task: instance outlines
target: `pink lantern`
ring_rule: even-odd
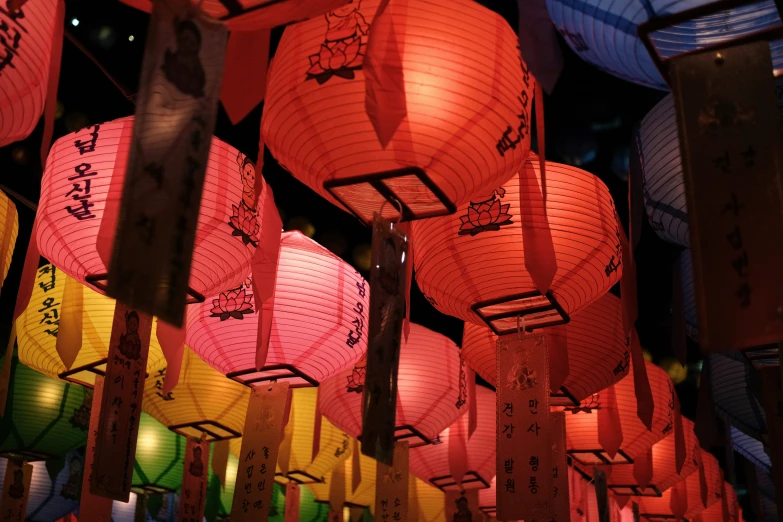
[[[55,30],[57,7],[57,0],[29,0],[15,14],[5,9],[0,10],[0,28],[4,42],[4,58],[0,60],[0,147],[24,139],[30,135],[35,128],[42,114],[46,100],[53,41]]]
[[[491,480],[490,488],[486,488],[479,491],[479,508],[486,516],[493,518],[496,516],[496,498],[497,500],[496,486],[497,476]]]
[[[627,375],[629,367],[629,353],[623,331],[621,300],[612,294],[606,294],[573,317],[568,325],[543,330],[567,345],[567,352],[569,372],[559,391],[553,394],[559,402],[573,404],[615,383]],[[490,328],[465,322],[462,353],[467,364],[492,385],[496,387],[496,343],[498,338]]]
[[[466,444],[467,471],[462,482],[463,488],[487,488],[495,474],[496,456],[496,429],[495,425],[496,407],[496,393],[482,386],[476,386],[477,428]],[[440,443],[428,445],[413,449],[410,453],[410,472],[417,477],[442,489],[459,489],[451,473],[449,463],[449,432],[452,426],[441,433],[439,437]],[[467,416],[462,416],[455,422],[467,424]]]
[[[188,308],[186,343],[216,370],[244,384],[269,380],[286,381],[293,386],[316,386],[325,379],[352,366],[366,352],[369,303],[369,286],[356,270],[322,246],[297,231],[282,234],[275,290],[273,317],[265,367],[256,370],[257,331],[259,314],[255,313],[250,279],[236,288],[219,294],[205,302]]]
[[[106,123],[96,124],[61,138],[55,142],[48,157],[43,177],[37,219],[37,240],[41,254],[66,273],[104,293],[107,269],[99,253],[97,244],[108,200],[118,203],[124,176],[128,150],[131,142],[134,117],[128,117]],[[261,238],[263,206],[274,202],[267,186],[255,205],[255,168],[252,162],[235,148],[213,137],[202,196],[190,277],[189,292],[191,301],[203,301],[204,297],[240,285],[251,271],[251,260]]]
[[[396,423],[395,427],[397,440],[411,439],[411,447],[428,444],[467,410],[467,385],[457,346],[446,337],[419,325],[411,323],[408,341],[402,343],[400,354],[397,387]],[[362,433],[362,395],[366,366],[364,357],[351,369],[342,372],[321,384],[319,398],[323,415],[339,428],[355,438]]]

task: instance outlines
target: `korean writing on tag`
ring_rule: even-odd
[[[370,301],[370,319],[365,380],[363,388],[363,428],[361,436],[362,453],[390,465],[393,457],[397,394],[397,377],[403,321],[406,315],[405,283],[406,277],[406,265],[409,261],[407,237],[393,224],[376,213],[373,224]]]
[[[13,11],[4,7],[0,7],[0,53],[4,53],[0,57],[0,78],[7,69],[16,69],[15,59],[20,56],[20,50],[28,31],[23,24],[25,16],[23,7]]]
[[[769,45],[764,41],[677,57],[670,61],[673,92],[677,114],[689,219],[699,322],[700,345],[708,351],[738,349],[774,343],[783,338],[783,242],[771,240],[783,236],[782,160],[778,138],[780,126]]]
[[[378,522],[407,522],[408,518],[409,442],[405,441],[399,441],[394,444],[393,457],[393,464],[389,466],[381,462],[377,462],[376,475],[376,490],[375,517]]]
[[[549,502],[552,480],[552,453],[550,429],[549,396],[548,337],[544,334],[524,334],[501,335],[497,342],[497,373],[498,377],[497,396],[497,520],[530,520],[547,517],[549,513]]]
[[[210,453],[209,443],[203,438],[199,440],[189,437],[187,442],[179,507],[179,522],[201,522],[203,518],[206,498],[208,466]]]
[[[144,386],[153,317],[116,302],[102,396],[97,438],[90,489],[93,494],[125,502],[129,499]]]
[[[265,522],[268,518],[271,504],[278,450],[283,432],[283,423],[289,386],[289,383],[272,383],[253,387],[248,405],[242,440],[231,515],[232,522]]]
[[[44,333],[53,337],[57,337],[59,326],[60,303],[52,296],[46,296],[54,290],[57,283],[58,273],[57,268],[53,265],[47,265],[38,269],[36,277],[36,284],[44,293],[44,297],[37,310],[40,315],[39,325],[45,325]]]
[[[15,458],[8,458],[7,465],[3,485],[2,499],[0,502],[0,515],[3,521],[24,522],[26,519],[26,512],[30,491],[30,487],[33,470],[33,466]]]
[[[186,300],[201,197],[216,114],[228,31],[224,25],[207,19],[195,4],[170,0],[154,1],[142,69],[132,142],[122,195],[108,281],[108,294],[177,326],[182,325]]]
[[[87,442],[85,454],[80,503],[80,515],[83,520],[110,521],[112,510],[112,499],[94,495],[90,492],[90,483],[94,467],[94,457],[96,448],[98,427],[100,419],[101,405],[104,386],[104,377],[96,376],[94,384],[90,414]]]
[[[568,522],[570,518],[570,503],[566,449],[566,421],[564,412],[556,412],[550,414],[552,445],[552,456],[551,467],[552,471],[550,497],[549,502],[551,515],[545,522]]]

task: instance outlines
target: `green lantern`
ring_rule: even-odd
[[[155,494],[173,492],[178,491],[181,485],[186,445],[186,438],[171,431],[143,411],[140,419],[136,450],[132,486],[133,492]]]
[[[310,489],[306,487],[300,487],[300,509],[299,522],[325,522],[328,520],[329,508],[329,503],[316,502],[316,497]]]
[[[29,461],[53,459],[63,457],[66,453],[86,444],[88,430],[92,396],[92,390],[50,378],[19,363],[18,358],[14,357],[12,361],[11,373],[5,413],[0,422],[0,456],[20,456]]]

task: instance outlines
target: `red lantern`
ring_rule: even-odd
[[[497,476],[492,479],[489,488],[481,489],[479,492],[479,509],[486,515],[491,518],[496,518],[496,486]],[[571,471],[569,467],[569,474]]]
[[[256,370],[257,333],[259,314],[254,313],[251,280],[247,280],[239,287],[217,295],[203,303],[189,307],[187,322],[187,344],[216,370],[245,384],[270,380],[287,381],[293,386],[316,386],[325,379],[353,365],[366,352],[369,303],[369,286],[356,270],[316,242],[297,231],[282,234],[274,300],[274,309],[268,351],[264,368]]]
[[[693,422],[683,417],[682,424],[685,443],[685,460],[680,473],[677,472],[675,438],[673,434],[667,436],[652,446],[651,451],[652,458],[651,463],[652,473],[647,484],[640,484],[636,477],[634,464],[614,464],[610,466],[598,466],[606,472],[608,489],[616,495],[623,496],[646,497],[657,497],[676,483],[697,471],[700,465],[701,453],[699,443],[693,431]],[[584,469],[588,474],[592,474],[592,468]]]
[[[496,430],[495,426],[496,406],[496,394],[491,390],[482,386],[476,386],[477,428],[466,444],[467,471],[462,482],[462,488],[487,488],[495,474],[496,456]],[[448,428],[439,435],[440,444],[432,444],[413,449],[410,454],[410,472],[417,477],[442,489],[459,489],[451,474],[449,462],[449,430],[453,428]],[[466,417],[462,417],[456,421],[466,424]]]
[[[624,464],[632,462],[673,430],[674,422],[674,412],[673,386],[666,372],[654,364],[646,362],[647,371],[654,404],[654,413],[650,432],[637,416],[637,402],[633,377],[629,375],[614,385],[583,401],[579,413],[566,415],[566,431],[568,452],[573,461],[586,470],[592,470],[593,465]],[[607,439],[620,444],[613,458],[605,446]]]
[[[30,0],[15,13],[4,9],[0,11],[0,23],[3,29],[5,55],[0,66],[0,147],[24,139],[30,135],[35,128],[42,114],[46,99],[53,39],[55,30],[57,7],[57,0]]]
[[[546,177],[546,207],[557,263],[557,271],[547,295],[541,296],[526,268],[520,208],[519,177],[514,177],[484,199],[475,199],[469,204],[460,206],[456,215],[425,220],[414,224],[413,229],[416,242],[415,268],[418,285],[431,303],[443,313],[477,324],[485,324],[498,334],[516,332],[520,316],[527,329],[566,323],[572,315],[607,292],[619,279],[622,270],[619,224],[611,195],[602,181],[588,172],[570,166],[547,162]],[[529,163],[541,183],[538,163],[531,152]]]
[[[629,366],[629,356],[623,331],[621,302],[619,298],[611,294],[606,294],[575,316],[567,326],[548,329],[547,332],[559,342],[567,344],[569,373],[557,396],[566,398],[569,404],[573,402],[577,403],[588,396],[613,384],[627,375]],[[496,344],[498,337],[488,328],[465,322],[462,349],[462,353],[467,364],[492,385],[496,387]]]
[[[96,245],[108,198],[118,203],[125,170],[126,157],[131,143],[134,117],[129,117],[91,126],[63,137],[55,142],[48,157],[43,177],[37,217],[37,239],[41,254],[69,275],[104,292],[107,270]],[[203,190],[189,285],[190,300],[203,300],[205,296],[240,285],[250,272],[250,263],[262,231],[261,219],[265,197],[259,197],[257,208],[254,202],[255,167],[248,157],[213,136]]]
[[[396,436],[398,440],[411,439],[411,447],[430,443],[446,428],[467,410],[467,385],[463,368],[460,363],[459,348],[449,339],[420,325],[411,323],[409,338],[401,345],[397,383]],[[353,437],[358,437],[362,431],[362,396],[366,368],[363,357],[354,368],[342,372],[322,383],[319,392],[322,414],[339,428]]]
[[[404,85],[400,85],[404,118],[385,148],[379,141],[364,103],[373,101],[366,94],[364,59],[380,0],[357,0],[339,10],[286,28],[269,69],[262,130],[271,153],[295,177],[332,202],[368,223],[387,199],[397,203],[385,206],[384,217],[395,218],[400,207],[405,220],[451,213],[471,198],[486,195],[517,172],[529,151],[529,128],[534,84],[519,56],[517,35],[499,15],[470,0],[426,0],[389,3],[384,14],[393,27],[390,34],[378,33],[384,44],[399,52]],[[391,73],[385,88],[394,90]]]
[[[722,498],[700,513],[701,522],[723,522],[727,519],[731,522],[741,522],[739,507],[737,503],[737,495],[735,489],[728,483],[724,481],[725,493],[727,497],[725,506],[724,507]],[[728,516],[724,519],[724,508],[728,507]]]
[[[685,515],[690,521],[697,514],[719,502],[722,488],[722,482],[719,464],[716,458],[709,452],[699,449],[702,470],[692,473],[685,478],[686,483],[687,509]],[[651,497],[645,496],[638,500],[639,504],[639,510],[641,517],[647,517],[666,514],[671,516],[671,499],[672,491],[670,489],[662,492],[662,497]],[[706,506],[702,495],[702,481],[704,482],[706,497]]]

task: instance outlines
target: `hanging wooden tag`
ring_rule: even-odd
[[[633,522],[640,522],[640,513],[639,504],[633,500],[632,505],[632,512]]]
[[[610,522],[610,516],[607,480],[605,472],[597,467],[593,467],[593,473],[599,522]]]
[[[570,499],[567,469],[566,438],[566,421],[564,412],[555,412],[550,415],[552,446],[552,482],[551,493],[549,502],[551,515],[547,522],[568,522],[570,518]]]
[[[271,504],[275,471],[282,432],[282,426],[289,387],[289,383],[273,383],[254,387],[253,386],[248,406],[243,434],[231,514],[231,522],[267,522]]]
[[[375,518],[386,522],[390,519],[394,522],[408,522],[408,483],[410,479],[408,454],[409,444],[406,440],[394,443],[393,458],[393,464],[389,466],[379,461],[376,470],[376,487]]]
[[[501,335],[497,342],[497,499],[497,519],[501,521],[544,518],[549,515],[549,501],[552,479],[549,401],[550,394],[548,352],[548,337],[544,334],[522,334]]]
[[[396,414],[397,390],[397,376],[403,321],[405,317],[405,297],[404,292],[408,247],[407,239],[394,224],[376,214],[373,223],[370,301],[370,317],[365,384],[363,390],[363,425],[361,437],[362,453],[388,465],[392,463]]]
[[[446,521],[473,521],[477,522],[481,521],[483,514],[479,508],[478,489],[458,490],[451,489],[446,491],[445,498],[445,509]]]
[[[148,516],[149,497],[147,493],[136,494],[136,499],[134,515],[134,522],[147,522]],[[180,513],[180,520],[190,520],[186,518],[182,518],[182,516]],[[107,519],[106,522],[107,522],[112,519]]]
[[[112,500],[101,496],[93,495],[89,488],[94,467],[94,455],[96,450],[98,426],[100,421],[101,403],[104,385],[104,377],[96,376],[94,384],[84,464],[80,502],[80,515],[83,520],[91,520],[107,522],[111,520],[112,506]]]
[[[783,242],[770,240],[783,236],[783,193],[781,189],[781,170],[783,162],[780,151],[779,118],[769,43],[760,41],[752,43],[676,57],[670,61],[673,93],[676,107],[690,227],[694,274],[699,320],[699,343],[705,351],[738,349],[778,342],[783,336]]]
[[[26,513],[33,470],[33,466],[15,458],[8,458],[4,479],[2,499],[0,502],[0,512],[3,521],[25,522],[26,518]]]
[[[215,125],[228,31],[225,26],[205,17],[196,5],[186,0],[161,0],[153,3],[142,68],[131,149],[125,179],[108,279],[108,295],[177,326],[182,326],[202,190],[212,136]]]
[[[94,494],[128,503],[132,478],[135,453],[150,341],[152,320],[151,316],[128,307],[117,301],[115,307],[104,384],[90,490]]]
[[[206,500],[207,481],[210,446],[204,437],[200,440],[188,436],[179,505],[179,522],[199,522],[203,519]]]
[[[286,485],[286,494],[285,509],[284,522],[298,522],[300,513],[300,488],[299,484],[291,480]]]
[[[337,511],[341,511],[346,501],[346,495],[345,468],[344,461],[341,461],[341,464],[333,468],[329,486],[329,502],[332,510]]]

